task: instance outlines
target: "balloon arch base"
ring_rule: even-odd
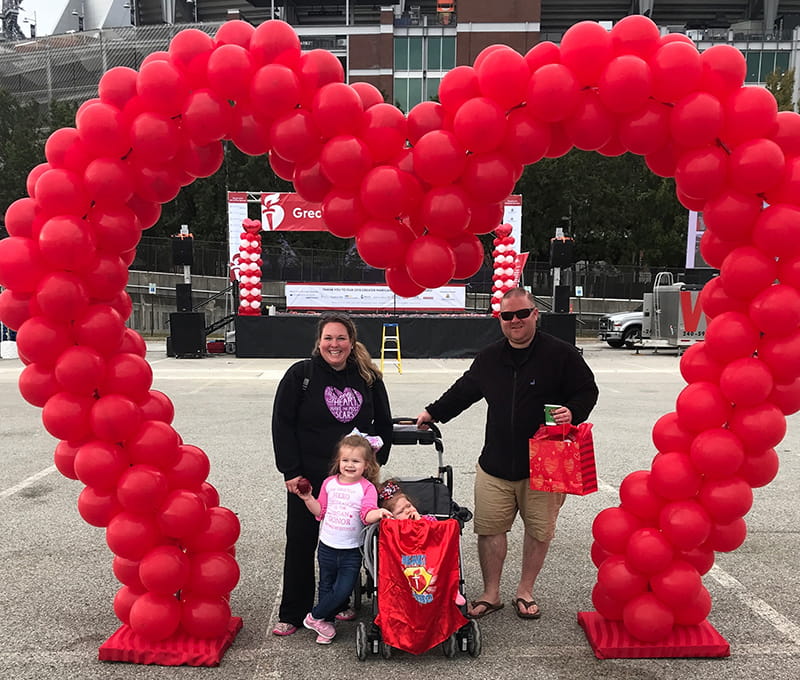
[[[142,664],[152,664],[166,666],[218,666],[225,653],[243,626],[241,617],[232,617],[224,634],[218,638],[208,639],[201,639],[180,633],[161,641],[149,641],[134,633],[128,625],[122,625],[99,649],[98,660]]]
[[[629,658],[693,658],[726,657],[730,655],[730,645],[707,620],[693,626],[676,626],[668,637],[654,643],[643,642],[631,636],[625,629],[621,622],[606,619],[596,612],[579,612],[577,616],[579,624],[583,629],[596,657],[600,659]]]

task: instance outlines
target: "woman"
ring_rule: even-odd
[[[388,458],[392,435],[391,413],[388,397],[381,373],[364,346],[358,340],[354,323],[345,313],[325,314],[318,323],[316,342],[310,359],[295,363],[287,370],[278,387],[273,408],[272,437],[277,467],[284,477],[287,494],[286,544],[284,560],[283,589],[278,622],[272,633],[282,636],[291,635],[300,627],[307,612],[311,610],[315,595],[314,557],[318,535],[318,522],[306,509],[303,500],[296,494],[301,478],[310,480],[313,495],[317,495],[330,467],[336,444],[356,427],[361,432],[381,436],[383,445],[376,455],[380,464],[385,464]]]

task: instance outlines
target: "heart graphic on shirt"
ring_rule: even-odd
[[[326,405],[333,416],[339,421],[344,423],[352,421],[356,417],[360,410],[363,400],[363,396],[356,390],[350,387],[340,390],[334,387],[329,386],[325,388],[324,395]]]

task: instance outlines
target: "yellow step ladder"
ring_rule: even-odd
[[[395,359],[393,363],[397,366],[399,374],[402,374],[402,362],[400,344],[399,323],[384,323],[382,330],[380,369],[382,373],[384,369],[384,360],[386,356],[394,355]]]

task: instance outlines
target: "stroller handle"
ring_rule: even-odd
[[[393,424],[408,425],[416,425],[416,418],[408,417],[394,417],[392,420]],[[432,421],[425,421],[425,423],[433,434],[436,439],[441,439],[441,432],[437,425]]]

